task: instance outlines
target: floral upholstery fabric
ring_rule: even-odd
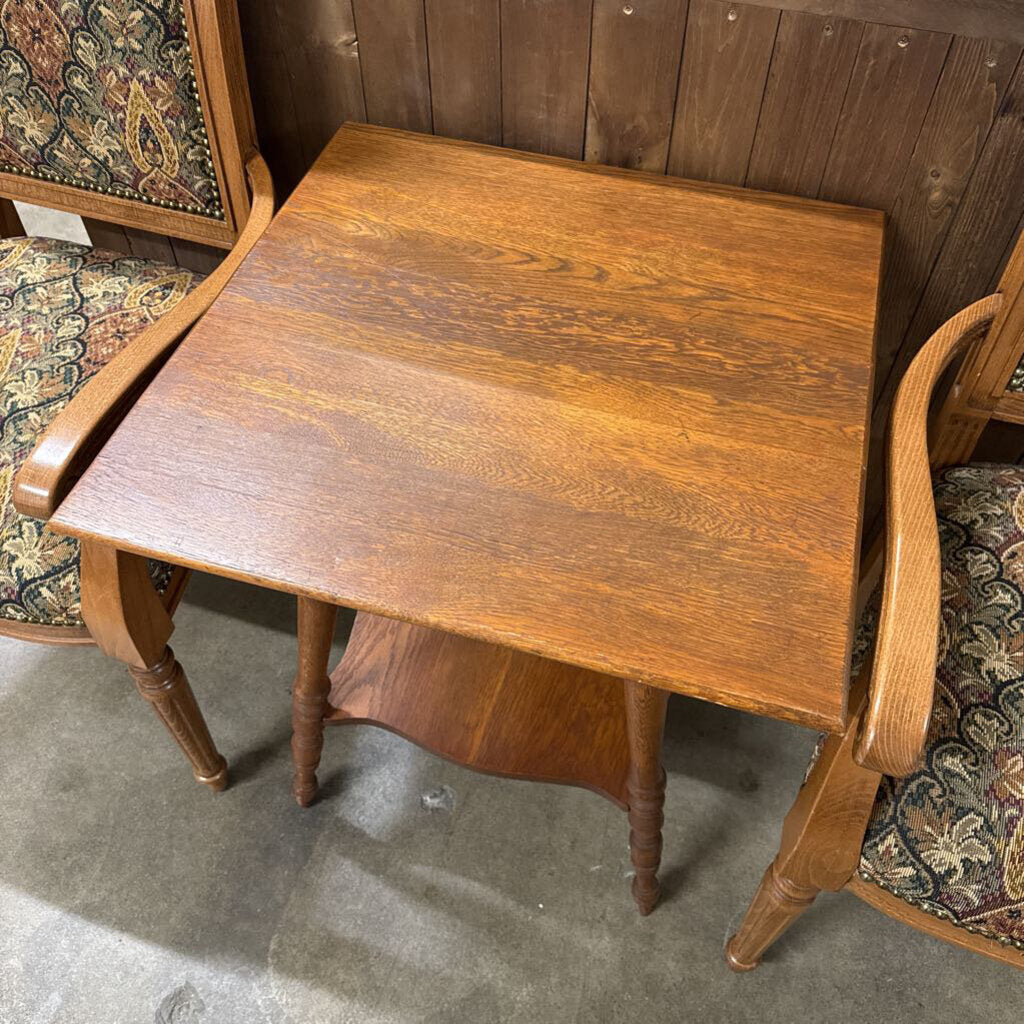
[[[197,89],[181,0],[0,0],[0,169],[223,220],[224,215]]]
[[[0,602],[0,619],[59,626],[81,625],[77,541],[51,532],[41,521],[18,514],[11,501],[13,478],[43,431],[92,374],[96,372],[141,331],[178,303],[199,280],[192,272],[151,261],[92,249],[87,246],[41,238],[0,239]],[[153,568],[158,588],[165,587],[170,575],[166,567]]]
[[[936,477],[935,494],[942,552],[942,606],[934,708],[922,767],[908,778],[883,778],[862,849],[860,875],[926,910],[963,927],[1024,949],[1024,586],[1024,466],[973,465],[945,470]]]

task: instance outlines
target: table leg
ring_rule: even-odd
[[[630,765],[627,784],[630,855],[635,871],[632,892],[641,914],[648,915],[658,903],[660,892],[657,874],[661,858],[665,773],[661,761],[662,744],[668,697],[667,691],[636,682],[627,680],[625,684],[626,715],[630,755]]]
[[[316,796],[318,785],[316,774],[322,751],[324,723],[331,683],[328,673],[330,650],[333,639],[337,612],[336,606],[309,598],[298,597],[298,668],[292,695],[292,722],[293,794],[300,806],[307,807]]]
[[[636,870],[633,891],[640,913],[650,913],[657,901],[665,779],[660,757],[668,695],[667,691],[585,670],[484,642],[359,612],[343,658],[332,674],[325,724],[370,723],[384,727],[462,765],[493,774],[584,786],[604,795],[629,813],[631,858]],[[315,770],[322,743],[320,720],[330,630],[315,624],[313,607],[304,614],[300,604],[300,669],[296,684],[295,729],[296,796],[315,793]],[[318,614],[331,615],[326,606]]]
[[[150,579],[147,558],[84,540],[81,545],[81,593],[83,618],[94,640],[105,653],[126,663],[140,693],[149,702],[190,762],[196,779],[217,792],[227,786],[227,763],[216,749],[183,670],[166,643],[174,626]]]

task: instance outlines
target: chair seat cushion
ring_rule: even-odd
[[[15,474],[49,424],[86,381],[143,330],[180,301],[201,277],[179,267],[46,238],[0,239],[0,519],[0,619],[49,626],[81,626],[78,542],[51,532],[41,521],[18,514],[11,501]],[[170,575],[167,566],[154,569],[158,586],[166,587]]]
[[[883,779],[866,835],[860,867],[860,874],[922,909],[970,930],[1024,949],[1024,585],[1024,466],[973,465],[945,470],[937,476],[934,490],[942,551],[942,604],[934,707],[922,768],[905,779]]]

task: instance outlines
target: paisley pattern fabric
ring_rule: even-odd
[[[942,607],[934,709],[922,768],[904,779],[883,778],[862,850],[860,874],[921,908],[968,929],[1024,949],[1024,586],[1024,466],[975,465],[944,470],[936,479],[935,494],[942,550]]]
[[[51,532],[41,521],[18,514],[10,500],[14,476],[44,430],[90,376],[150,324],[178,303],[199,280],[192,272],[151,261],[92,249],[87,246],[41,238],[0,239],[0,602],[0,618],[28,623],[64,626],[81,625],[77,541]],[[165,588],[170,576],[168,567],[153,567],[158,588]]]
[[[181,0],[0,0],[0,170],[17,173],[223,220],[224,215],[197,90]]]

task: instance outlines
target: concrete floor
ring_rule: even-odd
[[[90,240],[81,217],[26,203],[15,201],[15,206],[26,234],[57,238],[89,245]]]
[[[483,777],[444,762],[379,729],[352,726],[327,733],[320,803],[302,812],[289,797],[288,694],[294,656],[293,603],[284,596],[197,576],[179,613],[174,643],[233,773],[230,790],[215,796],[199,786],[120,666],[91,649],[61,649],[0,641],[0,1020],[5,1024],[254,1024],[286,1022],[495,1022],[762,1021],[1020,1022],[1024,974],[921,936],[844,894],[823,897],[752,975],[735,976],[723,965],[721,949],[775,848],[779,827],[815,739],[807,731],[676,697],[670,706],[665,759],[669,776],[663,878],[668,897],[651,918],[640,920],[629,897],[625,817],[613,805],[585,791]]]

